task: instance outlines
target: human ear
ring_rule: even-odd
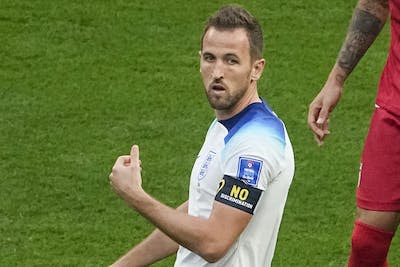
[[[266,63],[265,59],[257,59],[253,64],[251,75],[251,79],[256,81],[259,80],[262,74]]]
[[[198,51],[199,58],[201,61],[201,50]],[[201,67],[199,67],[199,71],[201,74],[202,70],[201,72]]]

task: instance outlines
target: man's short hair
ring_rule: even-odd
[[[203,33],[201,40],[201,50],[203,47],[203,40],[205,35],[209,28],[213,27],[219,30],[232,30],[238,28],[242,28],[246,31],[249,42],[251,59],[254,60],[262,58],[263,46],[263,35],[261,27],[258,22],[248,11],[241,7],[237,5],[227,5],[220,8],[213,16],[209,18],[204,28]]]

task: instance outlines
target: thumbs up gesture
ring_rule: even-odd
[[[109,180],[111,185],[116,193],[122,198],[129,203],[132,198],[137,194],[144,190],[142,189],[141,168],[141,162],[139,158],[139,148],[137,145],[133,145],[131,149],[130,155],[125,155],[118,157],[115,163],[109,176]]]

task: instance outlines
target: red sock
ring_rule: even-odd
[[[392,238],[395,233],[388,231],[371,226],[361,222],[362,221],[356,220],[355,225],[352,236],[352,244],[351,253],[348,264],[348,267],[387,267],[388,265],[386,259]]]

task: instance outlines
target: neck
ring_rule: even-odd
[[[258,94],[257,89],[258,88],[254,88],[254,93],[249,94],[245,94],[236,104],[235,106],[228,110],[215,110],[215,112],[217,120],[225,120],[231,118],[242,111],[244,109],[248,106],[253,103],[260,102],[262,102]]]

